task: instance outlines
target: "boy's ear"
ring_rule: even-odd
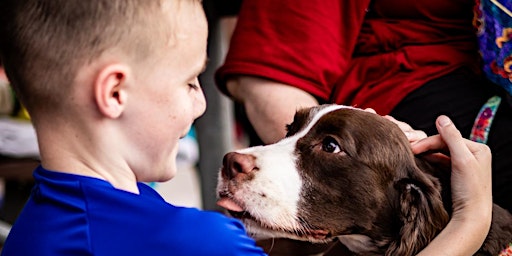
[[[118,118],[123,112],[126,105],[128,95],[126,91],[127,80],[130,70],[127,66],[119,64],[112,64],[104,67],[97,74],[96,78],[94,81],[94,97],[99,111],[105,116],[111,118]]]

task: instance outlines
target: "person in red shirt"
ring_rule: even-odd
[[[474,0],[372,0],[350,1],[328,0],[292,1],[244,0],[242,4],[225,62],[216,73],[216,81],[220,90],[231,97],[242,105],[251,124],[262,143],[273,143],[286,135],[285,125],[293,121],[293,115],[298,108],[325,103],[334,103],[374,109],[381,115],[389,115],[431,135],[436,134],[435,119],[442,114],[449,116],[460,130],[464,137],[469,138],[472,132],[484,136],[487,144],[493,152],[493,196],[495,203],[511,211],[512,177],[512,114],[510,95],[485,79],[481,71],[480,58],[473,20]],[[502,102],[489,106],[485,103],[496,94]]]

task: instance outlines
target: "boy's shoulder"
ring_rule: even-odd
[[[185,241],[179,248],[175,249],[179,252],[181,250],[195,251],[199,255],[266,255],[261,247],[256,245],[255,241],[247,235],[246,231],[242,223],[236,219],[228,217],[218,212],[206,211],[190,208],[183,208],[183,218],[180,227],[181,232],[174,232],[173,241]],[[175,219],[180,223],[180,218]]]
[[[115,189],[102,180],[47,171],[41,168],[35,171],[36,185],[31,198],[14,226],[6,247],[8,251],[20,252],[20,244],[31,245],[22,247],[28,254],[51,247],[51,252],[62,250],[77,251],[93,251],[101,255],[113,252],[118,255],[136,255],[143,252],[143,255],[154,255],[172,251],[175,255],[230,255],[225,252],[232,252],[236,255],[262,255],[263,252],[247,234],[241,222],[217,212],[200,210],[195,208],[180,207],[168,203],[153,189],[143,184],[138,184],[141,189],[139,195]],[[38,237],[27,242],[26,236]]]

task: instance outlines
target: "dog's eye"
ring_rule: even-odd
[[[329,153],[337,153],[341,152],[341,149],[338,143],[334,138],[330,137],[327,137],[323,139],[322,144],[322,150]]]

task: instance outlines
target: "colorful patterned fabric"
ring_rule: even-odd
[[[508,0],[476,0],[474,24],[477,29],[477,33],[479,41],[480,51],[483,61],[483,70],[487,77],[493,82],[503,87],[508,93],[512,94],[512,1]]]
[[[506,248],[502,251],[501,252],[499,255],[500,256],[512,256],[512,242],[510,243],[509,244],[507,248]]]
[[[489,132],[495,115],[498,108],[501,102],[501,97],[497,96],[493,96],[483,105],[476,119],[474,124],[470,135],[470,139],[477,142],[486,143],[488,139]]]

